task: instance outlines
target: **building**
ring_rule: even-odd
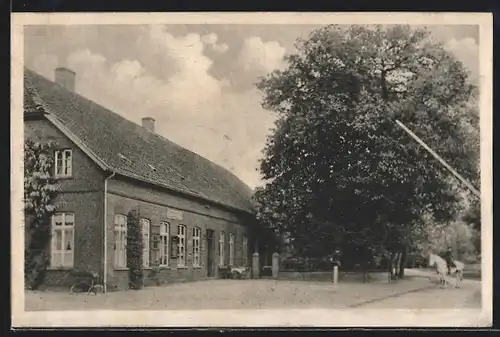
[[[50,253],[50,268],[45,279],[45,286],[68,286],[72,269],[99,272],[108,290],[129,288],[126,251],[127,213],[135,209],[139,214],[145,245],[143,255],[146,285],[152,282],[147,271],[154,267],[159,267],[158,277],[166,281],[196,280],[218,276],[218,266],[250,266],[252,249],[255,241],[251,232],[254,216],[251,200],[252,190],[229,171],[155,133],[153,117],[142,118],[142,127],[75,93],[76,74],[67,68],[56,68],[54,82],[26,68],[24,82],[24,125],[25,139],[41,142],[56,142],[54,175],[58,180],[60,192],[56,200],[57,213],[53,216],[53,231]]]

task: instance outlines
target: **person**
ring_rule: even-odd
[[[452,250],[450,246],[445,253],[444,256],[444,258],[446,262],[448,270],[448,275],[452,274],[451,273],[451,269],[454,265],[452,253]]]

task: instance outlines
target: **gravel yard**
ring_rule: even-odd
[[[161,287],[149,287],[136,291],[130,290],[126,291],[110,292],[105,295],[70,294],[65,292],[43,291],[26,291],[25,296],[25,310],[82,310],[103,309],[126,310],[173,310],[220,309],[298,308],[344,308],[358,306],[365,302],[375,302],[383,299],[436,286],[427,279],[419,277],[415,277],[393,283],[381,282],[364,284],[360,283],[340,283],[336,290],[332,283],[321,282],[258,280],[211,280],[170,285]]]

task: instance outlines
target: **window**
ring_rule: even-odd
[[[147,219],[141,218],[140,220],[142,232],[143,240],[143,267],[148,268],[150,265],[150,221]]]
[[[184,267],[185,265],[185,250],[186,226],[182,225],[178,225],[178,260],[177,258],[178,263],[178,267]]]
[[[192,245],[193,253],[192,251],[193,257],[193,267],[199,267],[200,265],[200,243],[201,229],[197,227],[194,227],[192,233]]]
[[[127,218],[125,215],[115,214],[114,225],[114,266],[120,268],[125,268],[127,265],[127,256],[126,252],[127,238]]]
[[[229,235],[229,266],[233,266],[234,264],[234,235],[235,234],[231,233]]]
[[[73,267],[74,255],[74,213],[57,213],[52,216],[52,222],[51,267],[54,268],[69,268]]]
[[[58,177],[71,177],[72,175],[72,152],[69,148],[65,150],[60,150],[55,152],[55,176]]]
[[[225,262],[225,244],[224,246],[225,233],[223,232],[220,233],[219,246],[219,264],[220,266],[224,266]]]
[[[247,236],[243,236],[242,241],[242,246],[243,262],[244,266],[247,266],[248,264],[248,240]]]
[[[162,266],[168,267],[169,265],[169,233],[170,227],[169,223],[165,222],[160,223],[159,247],[159,265]]]

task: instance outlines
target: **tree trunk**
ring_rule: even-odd
[[[402,255],[399,267],[399,273],[398,277],[401,279],[402,278],[404,278],[404,270],[407,264],[409,255],[409,247],[406,243],[403,249]]]
[[[386,72],[387,71],[383,70],[381,72],[381,82],[382,94],[382,98],[385,100],[387,100],[389,95],[388,94],[388,90],[386,80]]]
[[[391,251],[390,260],[389,258],[388,265],[388,272],[390,276],[390,279],[392,279],[394,275],[393,270],[393,261],[394,263],[395,252]]]
[[[398,251],[394,260],[394,264],[395,276],[399,277],[399,270],[401,258],[401,254],[402,255],[400,251]]]
[[[364,261],[361,265],[363,277],[363,282],[366,283],[368,282],[369,276],[366,263]]]

